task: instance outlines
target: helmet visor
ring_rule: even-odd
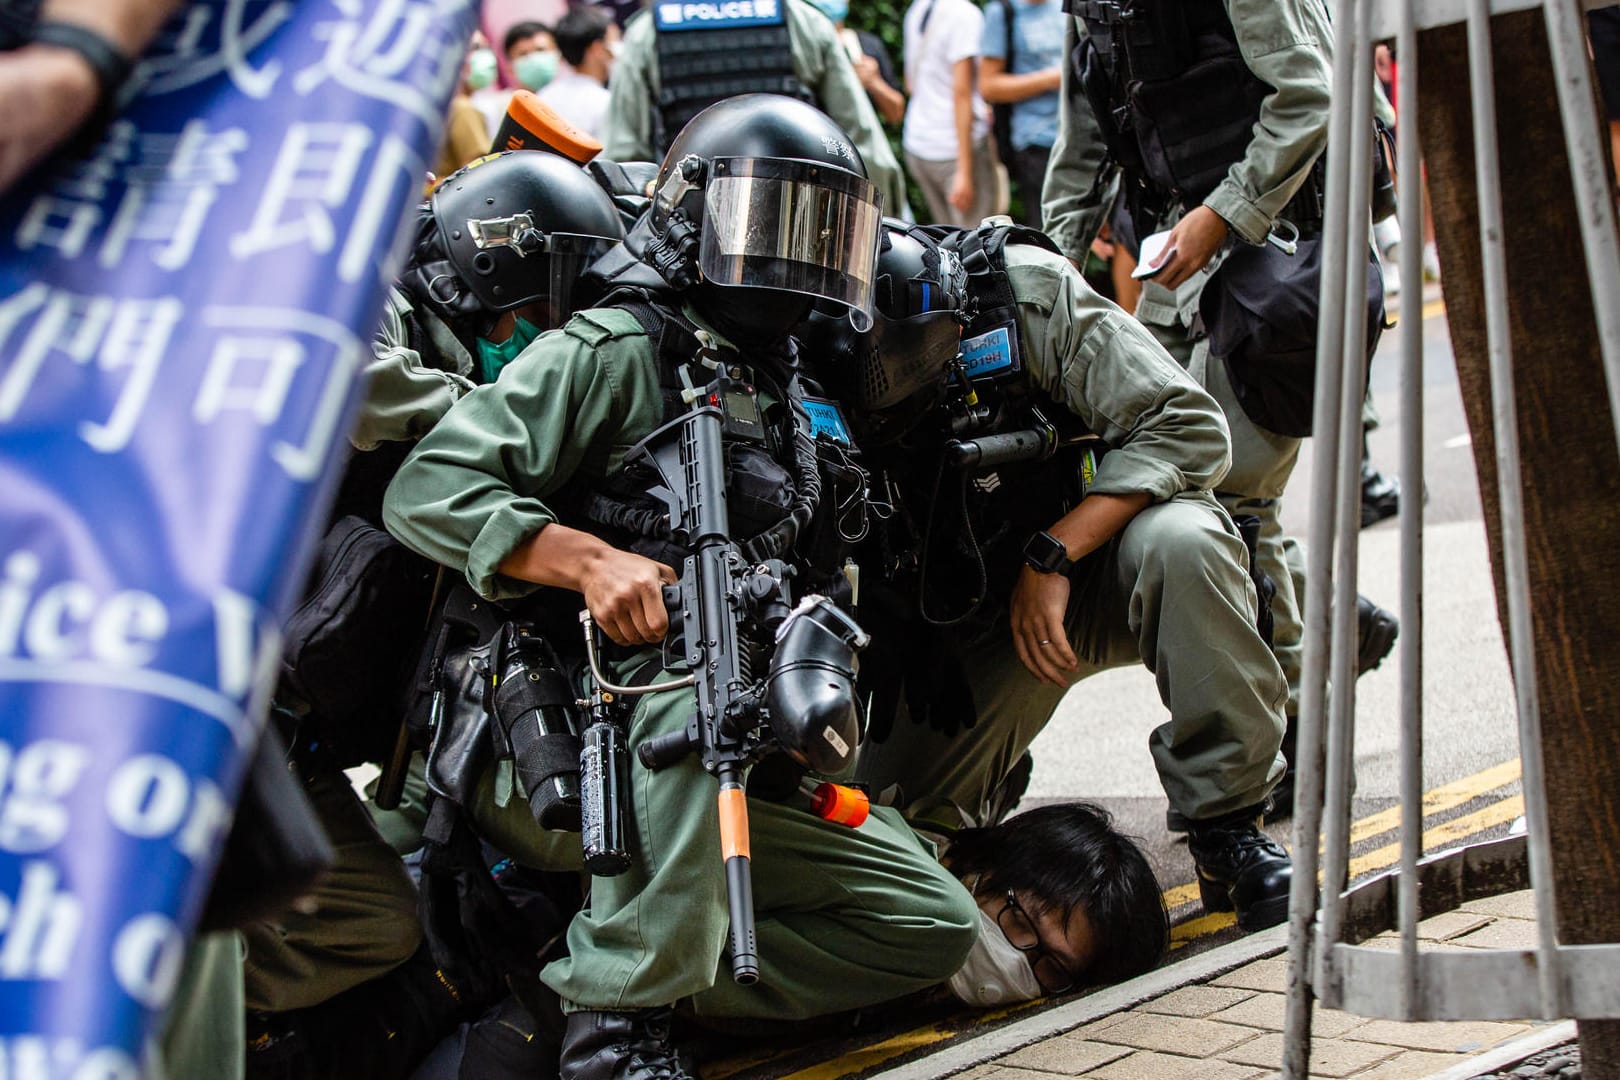
[[[560,326],[577,310],[577,304],[585,299],[581,283],[586,269],[618,242],[611,238],[587,235],[554,233],[547,238],[548,285],[546,294],[539,298],[549,304],[551,329]]]
[[[857,324],[869,324],[882,212],[881,195],[869,181],[837,167],[805,161],[751,158],[715,158],[705,190],[705,216],[699,255],[699,267],[705,279],[722,286],[747,286],[792,292],[838,302],[856,314]]]

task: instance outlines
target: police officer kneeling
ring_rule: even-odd
[[[663,677],[658,648],[669,626],[662,592],[686,541],[664,526],[649,470],[624,466],[628,448],[686,409],[680,378],[703,347],[755,389],[727,427],[727,460],[755,463],[745,490],[733,466],[726,477],[732,531],[739,540],[755,538],[803,500],[804,406],[795,404],[803,376],[788,332],[818,300],[842,309],[868,309],[881,205],[844,133],[814,107],[779,96],[749,95],[718,104],[696,117],[675,140],[660,170],[653,207],[609,260],[616,293],[526,349],[493,385],[472,391],[423,439],[389,488],[384,511],[390,529],[413,548],[463,572],[476,592],[493,599],[528,595],[541,586],[578,592],[597,623],[622,649],[611,671],[617,682]],[[668,1037],[669,1006],[681,1000],[697,1015],[783,1019],[859,1007],[943,982],[959,968],[976,935],[973,897],[936,862],[895,813],[880,809],[858,830],[822,821],[797,794],[778,802],[749,797],[760,983],[745,988],[720,975],[729,919],[718,855],[716,784],[693,755],[652,772],[634,754],[625,799],[632,866],[620,876],[593,879],[589,909],[574,918],[566,935],[570,953],[541,974],[569,1013],[560,1066],[569,1078],[688,1076]],[[693,713],[693,691],[676,689],[642,695],[628,723],[631,747],[684,730]],[[823,495],[795,546],[779,556],[796,570],[796,591],[832,590],[839,563],[816,548],[817,523],[837,502]]]
[[[1206,910],[1232,910],[1246,931],[1276,924],[1286,916],[1292,866],[1287,853],[1257,828],[1264,802],[1285,767],[1279,752],[1288,687],[1257,626],[1257,599],[1241,535],[1209,491],[1227,471],[1230,448],[1220,408],[1135,320],[1094,292],[1041,233],[1010,226],[925,230],[887,219],[875,293],[876,325],[847,345],[855,362],[846,370],[868,461],[885,474],[897,504],[875,546],[889,557],[865,560],[861,616],[876,644],[863,659],[863,677],[875,677],[874,739],[886,706],[911,714],[884,740],[863,748],[858,776],[878,790],[898,782],[914,813],[953,807],[980,825],[997,815],[996,790],[1073,683],[1103,669],[1142,662],[1154,672],[1171,720],[1153,731],[1149,745],[1171,805],[1193,821],[1189,841]],[[906,646],[884,657],[884,642]]]

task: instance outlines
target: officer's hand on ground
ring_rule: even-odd
[[[1069,674],[1079,669],[1079,662],[1071,647],[1064,629],[1064,617],[1070,595],[1070,582],[1066,574],[1040,573],[1026,567],[1021,570],[1011,599],[1010,620],[1015,648],[1021,662],[1040,681],[1063,687],[1068,686],[1071,680]]]
[[[661,587],[677,581],[676,572],[667,565],[624,550],[605,547],[594,555],[582,573],[581,592],[593,619],[614,642],[628,646],[657,643],[663,639],[670,627]]]
[[[95,73],[81,56],[70,50],[54,46],[31,44],[0,55],[0,114],[8,118],[0,128],[0,193],[5,191],[77,131],[97,107],[99,87]]]
[[[1217,214],[1206,206],[1199,206],[1188,212],[1172,229],[1165,246],[1152,280],[1168,289],[1177,288],[1205,266],[1226,241],[1229,231],[1226,222]]]

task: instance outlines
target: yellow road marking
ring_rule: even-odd
[[[1423,816],[1427,816],[1462,805],[1471,800],[1520,779],[1521,767],[1518,758],[1509,761],[1425,793],[1422,800]],[[1352,845],[1398,827],[1402,808],[1398,805],[1361,819],[1352,826],[1351,839]]]
[[[1520,761],[1514,759],[1429,791],[1423,796],[1423,814],[1427,816],[1459,806],[1520,778]],[[1400,823],[1400,807],[1396,806],[1373,814],[1354,823],[1351,830],[1351,843],[1355,844],[1397,827]],[[1171,910],[1199,899],[1198,883],[1193,882],[1164,890],[1163,899],[1167,909]]]
[[[1420,311],[1422,320],[1425,321],[1445,313],[1445,305],[1442,297],[1422,304]],[[1398,321],[1401,309],[1398,304],[1387,309],[1387,315],[1391,321]]]

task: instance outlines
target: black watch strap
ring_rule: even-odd
[[[133,60],[103,35],[79,24],[46,19],[34,24],[30,38],[33,43],[65,48],[79,54],[94,71],[100,87],[100,112],[109,111],[115,107],[118,95],[133,70]]]

